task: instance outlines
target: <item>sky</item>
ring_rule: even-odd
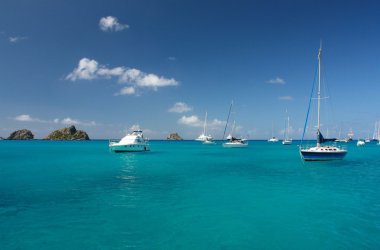
[[[122,138],[128,130],[140,127],[149,139],[163,139],[171,132],[178,132],[184,139],[194,139],[202,132],[204,116],[208,112],[208,133],[218,140],[222,137],[231,101],[234,102],[231,119],[236,121],[236,134],[251,139],[267,139],[273,134],[282,139],[286,117],[290,116],[291,136],[296,139],[301,137],[316,67],[318,49],[322,39],[322,80],[323,84],[322,129],[325,136],[337,137],[340,130],[343,137],[352,128],[356,138],[372,137],[375,122],[380,120],[380,15],[380,3],[376,1],[273,1],[269,0],[231,1],[126,0],[122,1],[24,0],[1,0],[0,8],[0,136],[5,137],[17,129],[29,128],[37,138],[43,138],[53,130],[72,125],[87,132],[92,139]],[[306,136],[313,137],[315,120],[311,116]]]

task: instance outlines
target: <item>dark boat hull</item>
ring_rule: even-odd
[[[343,159],[346,156],[347,152],[348,151],[338,152],[313,152],[301,150],[301,154],[303,159],[306,161],[324,161],[335,160],[339,160]]]

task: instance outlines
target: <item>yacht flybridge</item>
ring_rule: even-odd
[[[109,149],[117,153],[120,152],[135,152],[148,151],[150,150],[149,145],[146,139],[144,138],[142,130],[136,130],[129,134],[128,134],[119,141],[110,141],[109,144]]]
[[[324,139],[320,129],[321,119],[320,113],[321,97],[321,57],[322,49],[320,46],[318,54],[318,91],[317,95],[318,107],[318,111],[317,134],[317,142],[316,146],[312,147],[306,147],[300,146],[300,154],[303,160],[308,161],[316,161],[333,160],[342,159],[346,156],[347,150],[343,148],[332,145],[322,145],[322,144],[331,140],[327,139]],[[304,130],[304,134],[308,119],[306,119]],[[310,104],[309,106],[308,115],[310,110]],[[314,83],[313,86],[314,88]],[[303,136],[302,139],[303,141]]]

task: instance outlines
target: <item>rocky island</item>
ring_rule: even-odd
[[[34,135],[33,134],[30,130],[24,129],[20,130],[18,130],[11,133],[7,140],[30,140],[34,139]]]
[[[79,130],[76,129],[75,126],[72,125],[72,126],[65,128],[59,129],[52,132],[46,137],[43,139],[48,140],[90,140],[88,135],[85,131]]]
[[[179,133],[174,132],[176,133],[170,133],[167,137],[166,139],[169,140],[184,140],[177,134]]]

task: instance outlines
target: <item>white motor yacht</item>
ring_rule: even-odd
[[[149,145],[146,139],[145,139],[141,130],[136,130],[129,134],[128,134],[119,141],[110,141],[109,143],[109,147],[112,151],[117,152],[133,152],[150,151]]]

